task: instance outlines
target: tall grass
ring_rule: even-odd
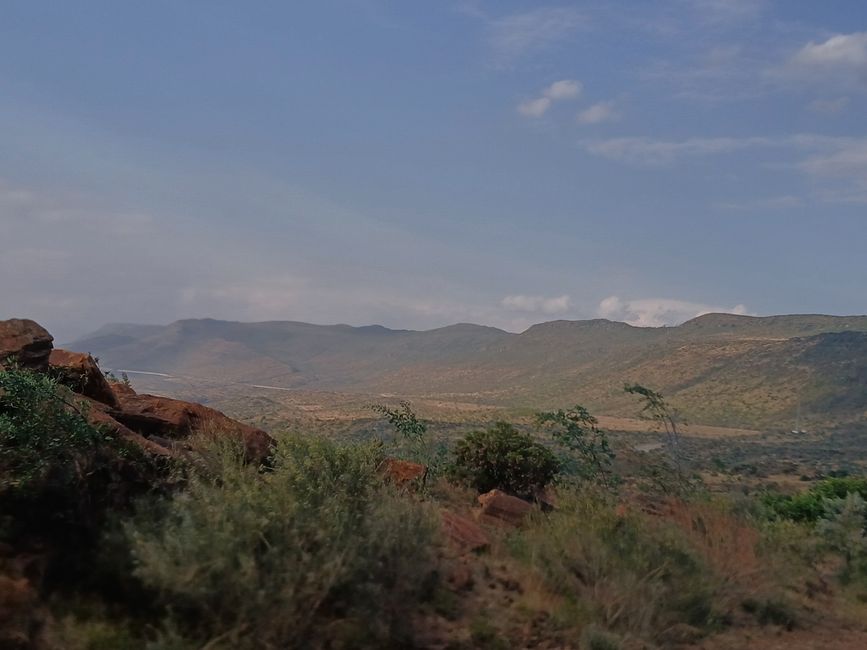
[[[564,494],[556,512],[539,516],[535,523],[511,540],[513,552],[541,574],[546,588],[565,599],[576,610],[584,613],[579,625],[593,623],[644,639],[653,639],[669,627],[681,622],[702,628],[714,624],[712,572],[704,559],[690,545],[676,526],[658,523],[616,507],[610,495],[597,489]]]
[[[154,592],[167,613],[156,648],[272,648],[383,647],[398,645],[406,638],[408,615],[421,596],[432,573],[432,539],[436,526],[421,505],[388,492],[376,478],[377,454],[375,447],[337,445],[316,438],[290,437],[278,443],[271,471],[263,473],[244,463],[242,448],[225,440],[212,443],[186,488],[159,512],[143,515],[126,527],[138,576]]]

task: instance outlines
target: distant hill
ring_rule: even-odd
[[[734,426],[785,428],[794,426],[799,403],[804,425],[849,423],[867,418],[867,316],[796,315],[757,317],[710,313],[676,327],[642,328],[608,320],[556,321],[536,325],[519,334],[467,323],[427,331],[393,330],[379,326],[315,325],[298,322],[239,323],[208,319],[179,321],[166,326],[110,325],[63,347],[98,355],[103,367],[172,374],[177,382],[206,381],[217,387],[257,385],[316,391],[336,391],[369,394],[421,395],[516,408],[539,408],[582,403],[599,414],[634,415],[636,403],[622,392],[623,382],[640,382],[663,392],[690,422]]]

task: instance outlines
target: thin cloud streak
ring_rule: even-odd
[[[548,49],[562,41],[586,24],[587,20],[583,14],[572,8],[566,7],[542,7],[527,12],[507,15],[488,21],[488,34],[487,41],[494,64],[500,67],[507,67],[514,64],[517,60],[541,50]]]

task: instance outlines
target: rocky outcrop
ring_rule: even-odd
[[[140,448],[144,452],[159,456],[175,456],[176,441],[183,441],[195,434],[235,437],[243,442],[247,457],[251,462],[262,463],[270,455],[274,441],[266,432],[232,419],[216,410],[194,403],[146,394],[138,395],[128,384],[108,382],[91,355],[52,348],[53,337],[43,328],[32,320],[13,319],[0,322],[0,369],[4,362],[34,371],[50,373],[85,401],[85,408],[81,412],[93,424]]]
[[[478,497],[478,501],[481,505],[480,516],[492,520],[515,526],[520,525],[533,508],[531,504],[524,500],[495,489]]]
[[[117,399],[111,386],[99,368],[96,361],[90,354],[73,352],[61,349],[53,349],[50,354],[49,361],[50,371],[60,382],[67,386],[75,392],[112,407],[119,406]]]
[[[234,420],[220,412],[202,405],[159,396],[124,391],[117,394],[118,408],[109,413],[116,421],[146,437],[170,440],[183,440],[194,434],[213,436],[232,436],[243,442],[247,458],[252,462],[261,463],[269,456],[274,442],[270,435],[261,430]]]
[[[125,426],[112,417],[110,409],[107,405],[92,399],[87,398],[87,407],[83,413],[89,424],[126,442],[153,456],[168,457],[176,457],[171,444],[166,444],[162,441],[151,440]]]
[[[53,344],[53,337],[42,327],[34,321],[26,319],[12,319],[0,322],[0,368],[6,367],[13,364],[26,369],[45,372],[48,368],[49,358]]]

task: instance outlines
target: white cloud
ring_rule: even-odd
[[[583,142],[583,146],[589,153],[622,163],[649,167],[671,165],[686,157],[726,154],[748,149],[765,148],[800,152],[800,160],[775,165],[781,169],[796,169],[818,183],[817,194],[821,201],[867,203],[867,137],[838,137],[810,134],[795,134],[790,136],[770,137],[761,136],[747,137],[691,138],[680,140],[662,140],[645,137],[625,137]],[[785,199],[788,204],[792,203],[791,199]]]
[[[566,38],[585,22],[583,15],[574,9],[566,7],[543,7],[524,13],[507,15],[489,22],[488,44],[491,50],[495,64],[507,67],[520,57],[541,49],[545,49]]]
[[[578,97],[582,91],[583,86],[579,81],[566,79],[553,82],[543,90],[541,96],[522,102],[517,109],[520,114],[529,117],[540,117],[545,114],[554,102]]]
[[[615,109],[613,102],[599,102],[579,112],[577,116],[577,121],[581,124],[590,125],[618,119],[619,115]]]
[[[571,306],[571,300],[569,295],[564,295],[553,297],[547,297],[539,295],[508,295],[501,301],[501,305],[505,308],[513,311],[534,312],[540,312],[546,314],[556,314],[565,312],[569,310]]]
[[[553,83],[543,92],[544,96],[552,100],[557,100],[575,98],[581,93],[583,86],[580,82],[573,80],[561,80]]]
[[[836,115],[845,111],[848,107],[850,103],[850,99],[846,96],[842,96],[834,99],[816,99],[808,104],[808,109],[814,112],[829,115]]]
[[[622,137],[605,140],[586,142],[584,146],[588,152],[613,160],[637,165],[654,166],[670,164],[682,157],[687,156],[728,153],[751,147],[771,144],[772,141],[764,137],[737,138],[729,137],[706,138],[698,137],[677,141],[660,140],[647,137]]]
[[[788,61],[773,72],[777,77],[790,83],[808,84],[826,88],[828,92],[853,91],[863,90],[867,84],[867,32],[856,32],[849,34],[839,34],[832,36],[821,42],[810,41],[791,56]]]
[[[623,300],[616,296],[609,296],[600,302],[597,311],[599,317],[623,322],[640,327],[656,327],[679,324],[701,315],[709,313],[720,313],[747,314],[747,308],[741,304],[728,308],[674,299],[652,299]]]
[[[813,177],[835,183],[825,191],[823,198],[830,202],[837,202],[867,204],[867,139],[844,139],[843,143],[835,149],[816,152],[798,164],[799,169]]]
[[[519,104],[517,109],[520,114],[529,117],[541,117],[550,108],[552,101],[547,97],[539,97],[539,98],[528,100]]]
[[[850,34],[837,34],[820,43],[811,41],[797,52],[792,59],[792,63],[798,66],[821,69],[830,68],[853,68],[862,70],[867,69],[867,32],[858,32]]]

